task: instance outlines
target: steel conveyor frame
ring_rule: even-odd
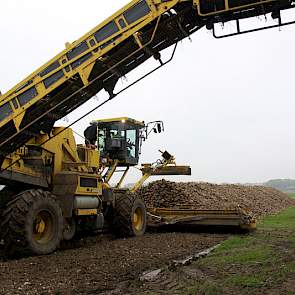
[[[119,79],[152,57],[160,61],[160,52],[190,35],[205,26],[211,30],[216,22],[226,22],[231,20],[247,18],[273,12],[277,14],[281,10],[293,8],[293,0],[134,0],[72,44],[66,43],[66,49],[52,59],[6,93],[0,97],[0,159],[14,152],[32,138],[42,132],[50,134],[55,122],[73,111],[99,92],[104,89],[113,97],[116,84]]]

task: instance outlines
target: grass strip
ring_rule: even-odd
[[[219,248],[208,257],[194,263],[191,267],[202,271],[202,275],[191,282],[191,286],[184,289],[181,294],[186,295],[191,295],[238,294],[295,294],[295,207],[291,207],[276,215],[268,216],[259,222],[257,231],[253,233],[245,235],[236,235],[223,242]]]

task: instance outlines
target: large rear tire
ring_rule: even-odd
[[[140,199],[134,194],[129,192],[117,194],[116,199],[114,214],[114,219],[113,221],[115,234],[120,237],[129,237],[140,236],[144,235],[146,228],[147,221],[146,212],[146,208],[144,202]]]
[[[10,187],[7,186],[2,189],[1,188],[0,195],[0,212],[1,216],[6,207],[7,203],[13,200],[19,192],[11,187]]]
[[[8,202],[12,201],[17,193],[10,188],[6,187],[4,187],[0,192],[0,250],[2,253],[4,244],[2,237],[2,227],[1,223],[3,219],[3,213],[6,207]]]
[[[63,219],[61,209],[56,199],[51,193],[40,190],[30,190],[21,193],[12,201],[8,203],[6,209],[3,213],[2,226],[2,236],[6,253],[10,256],[15,254],[20,255],[45,255],[54,252],[59,245],[62,238],[63,228]]]

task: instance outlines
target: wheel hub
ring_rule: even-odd
[[[53,222],[51,214],[47,211],[45,210],[41,210],[37,215],[34,221],[33,226],[33,231],[34,237],[36,242],[41,243],[41,244],[46,243],[51,240],[53,233]]]
[[[42,218],[41,216],[37,216],[36,221],[36,227],[35,229],[37,234],[41,234],[44,233],[46,226],[45,222]]]
[[[133,216],[133,223],[136,230],[140,231],[142,229],[143,223],[143,213],[141,209],[142,208],[137,208],[134,213]]]

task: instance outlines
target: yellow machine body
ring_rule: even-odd
[[[23,147],[16,152],[11,154],[4,159],[1,168],[3,171],[0,177],[0,183],[10,187],[15,186],[21,188],[31,187],[40,188],[53,192],[60,200],[65,216],[69,217],[73,214],[82,215],[91,215],[96,214],[102,205],[103,197],[103,192],[109,191],[115,189],[120,189],[126,177],[130,167],[135,166],[138,162],[139,155],[134,155],[134,162],[126,162],[126,158],[119,158],[119,154],[120,150],[116,149],[113,156],[108,153],[101,157],[101,152],[98,145],[81,144],[77,145],[72,129],[63,127],[54,127],[50,135],[41,133],[33,138]],[[125,132],[122,128],[126,128],[126,136],[129,141],[128,131],[134,131],[134,144],[137,150],[139,149],[141,132],[145,127],[146,123],[125,117],[97,120],[92,122],[96,136],[96,128],[102,129],[107,127],[111,129],[118,128],[121,132]],[[143,175],[131,191],[135,193],[151,175],[160,174],[161,170],[166,167],[177,167],[173,156],[166,152],[162,154],[166,157],[155,166],[151,164],[145,164],[142,169]],[[74,197],[94,197],[99,201],[94,203],[95,207],[91,208],[75,208],[74,203]],[[117,170],[123,168],[125,169],[123,174],[118,183],[112,188],[109,184]],[[108,200],[111,204],[112,200],[110,196]],[[125,143],[125,137],[120,139]],[[109,137],[103,139],[107,141]],[[123,148],[128,150],[128,146]],[[148,165],[149,169],[145,170]]]
[[[48,135],[41,134],[32,140],[23,148],[4,160],[2,169],[9,167],[7,171],[9,178],[5,180],[6,183],[13,182],[23,185],[30,184],[50,190],[60,199],[64,214],[67,218],[73,215],[80,216],[94,216],[102,209],[103,191],[111,188],[109,184],[117,168],[125,167],[123,175],[113,189],[119,189],[128,173],[130,166],[126,166],[122,161],[107,158],[106,161],[101,161],[99,149],[76,144],[75,138],[72,130],[61,127],[53,129],[51,136],[58,135],[44,144],[41,150],[39,144],[48,140]],[[199,210],[183,206],[178,208],[148,208],[148,226],[153,226],[177,224],[182,224],[225,226],[233,226],[249,230],[256,229],[256,220],[246,212],[240,209],[224,210]],[[155,164],[143,164],[141,168],[142,176],[129,191],[136,193],[142,186],[147,179],[154,175],[191,175],[191,170],[189,166],[177,166],[174,157],[166,151],[162,153],[162,161]],[[92,124],[119,124],[130,124],[144,128],[145,123],[125,117],[117,118],[93,121]],[[75,208],[74,203],[68,201],[78,197],[95,197],[98,201],[95,208]],[[105,169],[109,169],[103,178]],[[17,162],[10,167],[16,160]]]
[[[52,133],[53,138],[47,142],[40,148],[39,144],[48,140],[49,136],[45,134],[41,134],[28,142],[25,147],[21,148],[16,152],[6,157],[2,165],[3,172],[2,173],[1,178],[5,178],[6,173],[8,176],[6,181],[16,181],[26,183],[28,177],[32,178],[31,183],[39,186],[44,187],[48,187],[52,186],[54,176],[64,171],[86,173],[92,173],[99,168],[99,151],[90,149],[85,146],[79,145],[77,147],[73,132],[70,128],[63,131],[64,127],[53,128]],[[45,167],[50,170],[44,172]],[[38,178],[40,181],[39,185],[38,184]],[[58,133],[60,133],[56,136],[53,136]]]
[[[295,7],[293,0],[133,0],[73,43],[66,43],[65,49],[0,97],[0,183],[8,187],[0,201],[0,213],[5,215],[1,222],[9,222],[10,236],[3,239],[17,244],[20,239],[16,237],[20,227],[16,224],[16,232],[12,230],[14,220],[12,214],[23,214],[22,205],[28,211],[37,209],[33,223],[31,240],[27,240],[27,249],[36,254],[46,254],[56,249],[61,238],[70,239],[75,231],[76,217],[85,217],[84,221],[94,221],[96,229],[103,227],[105,215],[111,224],[124,220],[120,225],[126,235],[143,235],[146,226],[144,217],[146,212],[144,204],[134,198],[135,193],[151,175],[190,175],[190,166],[176,166],[174,157],[167,152],[163,152],[160,160],[153,164],[145,164],[140,168],[142,176],[130,191],[131,195],[120,189],[130,168],[138,164],[141,144],[146,127],[144,123],[126,117],[93,121],[92,125],[88,127],[85,145],[77,145],[72,129],[54,126],[57,121],[67,115],[104,89],[110,96],[102,105],[172,60],[178,43],[204,27],[213,31],[214,37],[220,38],[293,24],[295,21],[283,22],[281,12]],[[184,211],[178,208],[163,209],[150,208],[148,213],[166,223],[193,221],[200,223],[233,223],[249,229],[255,228],[255,220],[240,211],[201,212],[191,208]],[[118,80],[153,57],[160,65],[117,93],[114,93]],[[238,21],[267,14],[278,23],[274,25],[242,30]],[[237,32],[218,36],[215,31],[215,24],[235,21]],[[174,45],[169,61],[163,62],[160,52]],[[113,175],[119,171],[123,174],[116,184],[111,186]],[[160,122],[152,122],[157,133],[163,129]],[[59,232],[55,239],[50,239],[55,225]],[[48,213],[51,209],[55,212],[50,219]],[[124,215],[126,205],[130,214]],[[58,216],[57,221],[53,222],[53,216]],[[22,238],[28,237],[28,233],[23,233]],[[2,228],[8,227],[8,224],[2,224]],[[50,198],[51,193],[58,199]],[[121,217],[112,219],[116,214]]]

